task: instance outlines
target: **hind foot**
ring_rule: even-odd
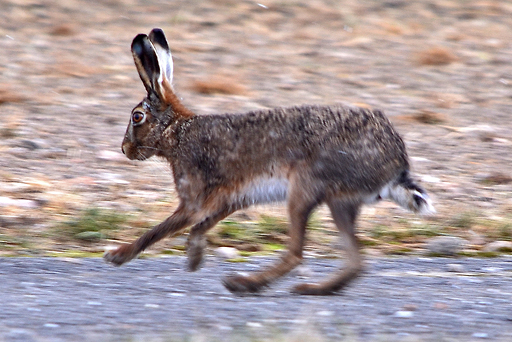
[[[228,276],[223,279],[223,284],[230,292],[235,293],[256,293],[260,291],[265,286],[256,281],[253,277],[249,276],[235,275],[231,275],[233,276]]]
[[[318,284],[312,284],[306,283],[304,284],[300,284],[294,287],[291,292],[296,294],[303,295],[322,295],[320,296],[331,295],[336,294],[336,291],[332,290],[331,288],[327,288],[323,287]]]

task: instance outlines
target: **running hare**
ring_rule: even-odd
[[[173,66],[170,50],[162,29],[153,29],[149,35],[139,34],[134,39],[131,47],[136,67],[147,92],[147,97],[132,110],[131,117],[121,149],[129,159],[144,160],[155,155],[167,159],[172,169],[180,203],[175,212],[167,219],[144,234],[137,240],[105,254],[104,259],[118,266],[132,259],[157,241],[191,226],[187,249],[189,270],[196,270],[200,264],[206,244],[204,234],[218,222],[235,211],[256,204],[283,201],[287,202],[290,224],[289,231],[290,239],[287,253],[273,266],[251,275],[232,275],[224,279],[224,284],[231,292],[257,292],[301,263],[306,225],[310,214],[320,203],[326,203],[340,232],[347,241],[348,261],[346,267],[326,281],[316,284],[300,284],[292,291],[302,294],[331,294],[339,290],[360,273],[362,262],[355,233],[355,221],[361,204],[374,202],[383,199],[391,199],[403,207],[419,213],[433,213],[434,209],[425,191],[410,179],[408,159],[403,141],[381,111],[337,105],[331,106],[305,106],[254,111],[244,114],[195,115],[180,102],[172,88]]]

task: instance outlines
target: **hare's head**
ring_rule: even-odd
[[[191,112],[183,106],[173,91],[172,87],[173,65],[171,53],[163,31],[159,29],[153,29],[149,35],[139,34],[133,40],[131,48],[137,70],[147,92],[147,97],[132,110],[130,121],[122,145],[122,150],[129,159],[136,159],[143,160],[161,152],[162,134],[172,122],[192,116]]]

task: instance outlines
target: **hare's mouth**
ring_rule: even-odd
[[[133,160],[145,160],[149,158],[148,154],[151,154],[149,150],[142,147],[136,147],[130,144],[123,144],[121,150],[122,148],[122,151],[128,159]]]
[[[127,153],[128,158],[134,160],[134,159],[142,161],[148,159],[156,154],[158,150],[157,148],[146,146],[139,146],[132,151],[135,152],[131,154],[131,158],[129,157]]]
[[[143,161],[149,158],[152,154],[147,152],[149,152],[149,151],[145,149],[141,148],[137,148],[133,154],[131,155],[131,159],[129,156],[129,159]]]

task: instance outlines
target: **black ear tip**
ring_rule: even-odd
[[[138,52],[142,52],[142,46],[145,39],[147,39],[147,35],[143,34],[138,34],[133,40],[131,45],[133,50]]]
[[[164,34],[162,29],[160,28],[154,28],[152,31],[152,33],[158,34],[162,34],[162,35]]]
[[[166,49],[170,48],[168,46],[168,44],[165,35],[162,29],[158,28],[154,28],[149,35],[149,38],[152,42],[157,44],[161,46]]]

